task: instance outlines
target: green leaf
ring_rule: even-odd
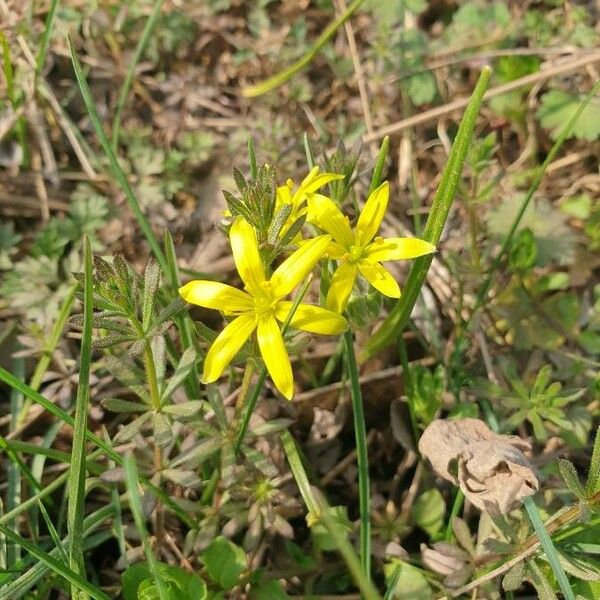
[[[542,126],[551,130],[551,138],[556,140],[562,127],[573,115],[577,110],[584,96],[575,96],[559,90],[551,90],[542,96],[541,105],[537,112],[537,116]],[[585,107],[573,128],[570,137],[590,141],[594,141],[600,137],[600,120],[598,116],[600,109],[600,97],[597,96]]]
[[[593,495],[598,491],[600,482],[600,426],[596,431],[591,461],[588,474],[587,484],[586,486],[588,495]]]
[[[179,567],[156,561],[155,566],[160,572],[166,587],[168,600],[208,600],[209,596],[207,587],[197,574],[191,573]],[[123,572],[121,581],[122,587],[122,595],[124,600],[153,600],[159,597],[155,582],[152,578],[148,562],[144,562],[130,566]]]
[[[156,260],[150,259],[146,267],[144,278],[144,287],[142,303],[142,321],[144,333],[148,330],[152,317],[154,304],[160,280],[160,268]]]
[[[558,459],[558,464],[560,472],[569,490],[574,493],[579,500],[582,500],[586,498],[586,491],[584,487],[581,483],[576,468],[569,460],[563,459]]]
[[[339,545],[337,540],[331,534],[326,525],[319,520],[311,529],[312,538],[315,546],[324,551],[333,551],[337,549]],[[347,512],[347,508],[343,506],[335,506],[328,509],[329,518],[335,523],[337,533],[345,535],[349,534],[353,529],[352,524],[348,518]]]
[[[195,349],[192,347],[188,347],[182,355],[180,360],[173,374],[168,381],[166,386],[161,396],[161,401],[163,404],[168,401],[176,390],[181,386],[188,375],[191,371],[197,359],[197,355]]]
[[[388,586],[396,576],[396,583],[390,598],[401,600],[405,599],[416,600],[431,600],[432,596],[432,591],[430,586],[422,571],[406,562],[395,559],[390,563],[386,564],[383,568]]]
[[[440,491],[436,488],[423,492],[416,500],[413,505],[411,513],[416,524],[427,532],[431,537],[439,532],[444,524],[445,502]]]
[[[590,215],[592,207],[592,198],[587,194],[582,194],[565,199],[560,205],[560,209],[570,216],[583,220],[587,219]]]
[[[506,591],[515,591],[520,588],[523,582],[525,574],[525,562],[519,562],[510,569],[505,575],[502,580],[502,588]]]
[[[246,555],[244,551],[227,539],[222,536],[217,536],[201,555],[201,559],[206,568],[209,575],[214,582],[220,585],[221,588],[228,590],[238,584],[240,576],[246,569]]]
[[[432,73],[428,71],[427,71],[410,76],[405,83],[407,92],[411,100],[415,106],[419,106],[430,103],[435,99],[437,92],[437,85],[436,80]]]
[[[288,600],[290,597],[283,589],[279,581],[274,580],[263,583],[262,582],[257,586],[253,586],[250,592],[250,600]]]

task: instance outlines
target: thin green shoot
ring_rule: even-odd
[[[290,66],[262,82],[246,88],[242,90],[243,95],[247,97],[254,97],[262,95],[280,86],[309,65],[322,48],[326,45],[336,32],[358,9],[365,0],[354,0],[341,15],[326,27],[318,38],[308,51],[299,59]]]
[[[69,556],[69,565],[72,570],[85,578],[85,560],[83,552],[83,523],[85,499],[86,461],[86,438],[88,411],[90,392],[89,388],[92,344],[93,294],[92,255],[90,240],[87,235],[83,239],[84,259],[83,304],[83,326],[81,344],[79,377],[75,409],[74,431],[71,454],[71,467],[69,472],[67,529],[71,540]],[[76,600],[87,600],[88,596],[78,585],[72,584],[71,591],[72,597]]]

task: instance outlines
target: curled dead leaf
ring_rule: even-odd
[[[467,499],[474,505],[482,510],[504,513],[508,512],[520,503],[522,499],[535,493],[540,486],[535,470],[522,451],[530,448],[529,443],[516,436],[500,435],[491,431],[482,420],[468,418],[453,420],[435,420],[425,430],[419,442],[419,452],[431,462],[433,469],[442,477],[460,487]]]

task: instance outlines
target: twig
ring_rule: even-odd
[[[532,85],[540,81],[559,75],[580,69],[589,65],[600,61],[600,53],[595,53],[558,65],[548,68],[537,73],[531,74],[491,89],[483,96],[485,101],[528,85]],[[469,103],[469,98],[462,98],[402,120],[376,130],[371,134],[364,135],[363,140],[367,143],[379,139],[387,135],[395,134],[408,128],[435,120],[454,111],[464,108]]]
[[[352,24],[349,19],[344,25],[356,76],[363,115],[368,136],[373,133],[373,123],[369,105],[369,98],[364,73],[357,48],[356,41]],[[347,12],[347,5],[345,0],[335,0],[341,13]],[[371,154],[373,158],[377,156],[377,146],[373,141],[370,145]]]

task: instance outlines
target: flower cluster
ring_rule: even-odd
[[[241,216],[235,217],[228,234],[236,267],[244,286],[243,291],[226,284],[205,280],[192,281],[180,288],[179,293],[189,303],[221,311],[224,316],[232,318],[210,347],[204,362],[203,382],[208,383],[216,381],[243,346],[255,332],[258,348],[270,376],[278,390],[289,400],[293,394],[293,374],[280,325],[288,320],[293,303],[286,299],[309,274],[320,260],[325,257],[337,262],[324,307],[299,303],[288,322],[291,327],[308,332],[329,335],[339,334],[347,328],[347,321],[342,315],[359,272],[378,292],[390,297],[400,297],[400,288],[393,277],[381,263],[390,260],[409,259],[428,254],[435,250],[434,246],[420,239],[376,237],[387,208],[389,197],[389,184],[383,183],[368,198],[354,228],[332,200],[317,191],[327,184],[344,176],[333,173],[321,173],[315,166],[296,189],[292,180],[277,189],[276,198],[277,206],[290,205],[290,224],[300,216],[324,233],[308,240],[298,239],[298,248],[272,271],[261,255],[256,232],[252,225]]]

